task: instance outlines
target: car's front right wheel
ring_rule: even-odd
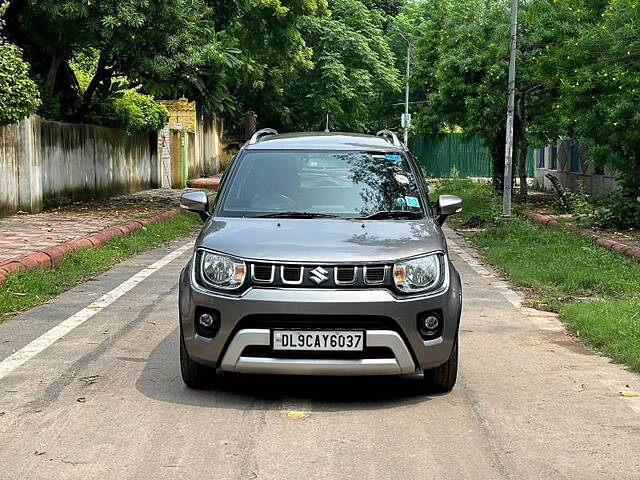
[[[458,342],[457,339],[452,350],[449,360],[438,367],[424,371],[424,380],[426,389],[430,391],[441,392],[448,392],[452,390],[455,385],[457,379],[458,363]]]
[[[182,332],[180,332],[180,361],[182,378],[184,382],[188,387],[196,389],[201,389],[209,387],[213,385],[216,375],[215,369],[206,366],[194,361],[190,358],[186,349]]]

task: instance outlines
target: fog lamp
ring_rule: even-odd
[[[213,326],[215,320],[213,316],[208,313],[201,314],[198,320],[200,325],[204,328],[209,328]]]
[[[427,330],[434,330],[438,328],[439,324],[439,319],[435,316],[430,315],[432,316],[427,316],[424,320],[424,325]]]

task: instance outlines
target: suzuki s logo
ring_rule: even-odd
[[[310,278],[310,279],[318,285],[328,280],[329,278],[327,275],[329,272],[325,269],[319,266],[310,272],[311,273]]]

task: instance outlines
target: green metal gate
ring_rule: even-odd
[[[453,133],[434,140],[420,137],[411,138],[408,145],[420,164],[430,177],[450,177],[455,170],[460,177],[492,177],[492,161],[488,150],[483,144],[479,137],[473,137],[468,141],[463,141],[461,135]],[[527,175],[532,178],[534,174],[534,166],[533,151],[529,150],[527,160]]]

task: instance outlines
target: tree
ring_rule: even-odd
[[[29,65],[23,60],[21,49],[6,41],[2,34],[4,23],[3,16],[8,6],[7,2],[0,4],[0,126],[13,123],[35,112],[39,104],[39,96],[36,84],[31,79],[29,75]]]
[[[587,159],[592,162],[609,165],[616,171],[625,196],[640,210],[637,199],[640,195],[640,137],[637,132],[640,128],[640,114],[637,107],[640,101],[640,37],[637,32],[640,21],[640,13],[637,2],[629,0],[591,1],[572,0],[565,5],[565,15],[576,27],[573,35],[557,47],[555,67],[558,73],[560,94],[555,107],[566,135],[582,141]]]
[[[202,0],[102,0],[98,2],[88,2],[84,0],[16,0],[7,13],[12,16],[10,36],[23,47],[48,98],[60,104],[59,116],[63,118],[82,118],[89,114],[95,94],[109,91],[113,78],[126,77],[132,87],[141,86],[148,92],[159,95],[174,96],[188,94],[216,110],[231,102],[225,83],[225,71],[237,62],[234,41],[222,32],[215,31],[215,12]],[[93,78],[82,92],[69,65],[75,55],[88,50],[98,51],[98,59]]]
[[[401,18],[402,27],[410,32],[415,43],[415,65],[412,84],[423,100],[417,110],[415,123],[418,130],[426,135],[438,135],[454,126],[460,127],[465,136],[480,136],[492,155],[494,186],[498,192],[503,188],[505,125],[505,117],[507,106],[507,78],[509,55],[510,2],[506,0],[439,0],[433,2],[417,4],[407,11],[409,18]],[[548,54],[544,42],[548,41],[549,28],[528,28],[527,10],[534,9],[536,1],[524,3],[520,33],[516,98],[517,108],[514,129],[514,163],[519,165],[522,192],[526,197],[526,159],[530,139],[535,139],[534,133],[544,130],[543,124],[547,124],[552,98],[552,84],[540,81],[540,58]]]
[[[278,81],[269,88],[263,88],[259,93],[265,101],[253,103],[262,124],[289,130],[324,130],[327,113],[331,130],[371,131],[379,127],[376,118],[376,109],[381,97],[399,93],[398,73],[394,67],[395,57],[383,32],[384,15],[378,10],[370,10],[359,0],[332,0],[329,4],[329,11],[317,11],[297,17],[296,26],[301,35],[303,58],[298,61],[299,67],[293,70],[279,69],[272,73]]]

